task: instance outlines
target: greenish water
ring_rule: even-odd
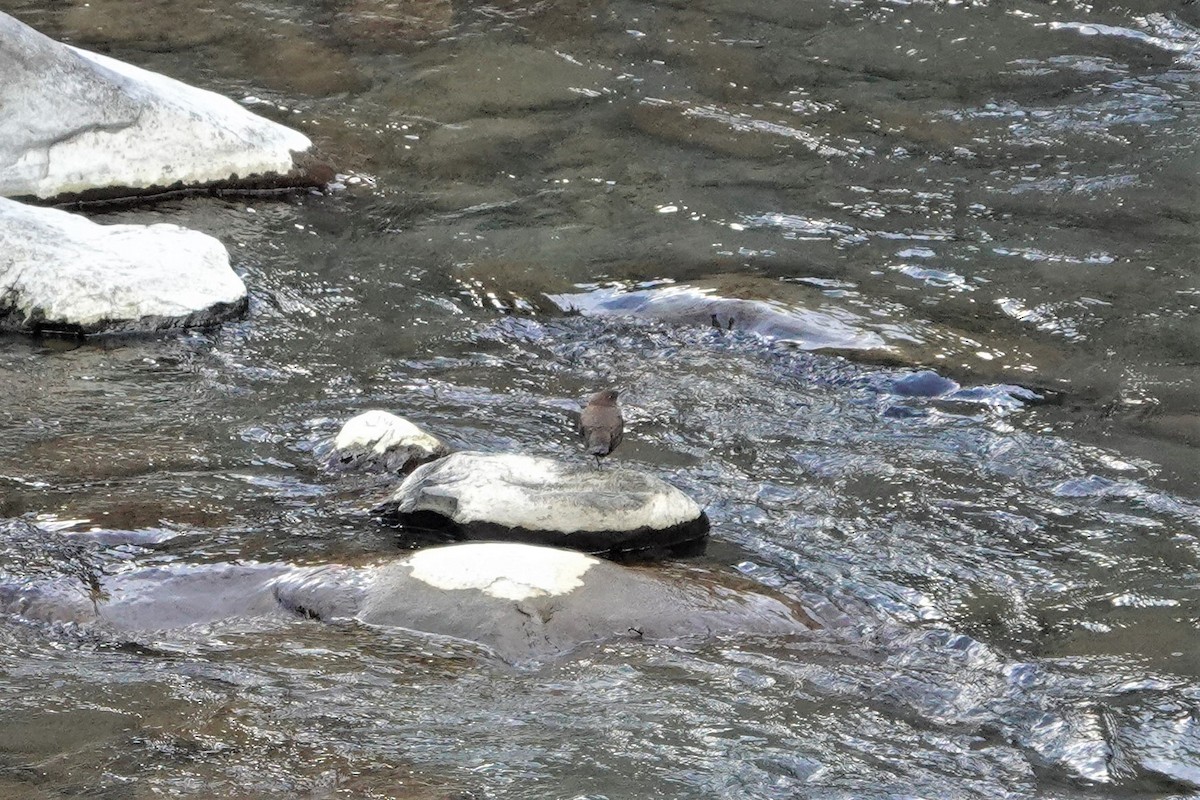
[[[1200,791],[1200,648],[1200,532],[1199,251],[1200,4],[470,2],[4,3],[2,8],[51,35],[231,96],[308,134],[346,177],[344,190],[281,201],[193,199],[97,215],[99,221],[177,221],[221,238],[252,293],[246,321],[151,341],[83,344],[13,338],[0,341],[0,517],[23,517],[69,537],[43,550],[5,541],[0,566],[11,579],[145,566],[250,560],[353,564],[396,545],[365,513],[386,484],[323,474],[312,451],[356,411],[379,406],[409,417],[457,446],[580,458],[570,415],[597,385],[620,384],[629,423],[617,460],[662,476],[705,503],[715,526],[705,565],[742,573],[804,601],[829,628],[806,641],[723,640],[692,646],[599,645],[537,670],[512,670],[468,645],[308,623],[230,623],[130,641],[8,618],[0,627],[0,795],[7,797],[443,797],[455,791],[497,798],[1177,797]]]

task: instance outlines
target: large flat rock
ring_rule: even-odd
[[[232,269],[225,246],[211,236],[170,224],[142,225],[99,225],[79,215],[53,209],[28,206],[0,197],[0,330],[84,334],[148,331],[210,324],[244,312],[247,288]]]
[[[750,331],[770,340],[787,341],[805,350],[824,351],[891,351],[893,346],[875,328],[865,313],[858,314],[832,305],[816,290],[775,281],[762,281],[738,277],[738,282],[719,280],[686,284],[669,284],[647,289],[607,287],[584,292],[550,295],[549,299],[561,308],[593,316],[626,316],[676,324],[710,326],[723,330]]]
[[[101,189],[143,190],[243,180],[256,176],[295,176],[298,183],[312,183],[296,175],[293,154],[307,151],[312,144],[305,135],[253,114],[229,99],[101,55],[55,42],[10,16],[0,13],[0,117],[0,196],[49,198]]]
[[[704,512],[690,497],[653,475],[614,466],[596,467],[589,461],[576,464],[516,454],[468,452],[455,453],[416,469],[375,511],[385,522],[420,531],[441,531],[455,538],[527,542],[605,554],[668,550],[704,540],[710,525]]]
[[[365,624],[404,628],[484,643],[509,663],[556,657],[586,642],[630,638],[660,641],[730,634],[782,635],[799,633],[817,626],[800,607],[766,590],[715,584],[697,574],[683,577],[623,566],[572,551],[512,543],[471,543],[425,549],[373,571],[354,619]]]
[[[867,300],[845,287],[823,288],[775,278],[723,273],[681,283],[635,284],[581,287],[584,291],[548,293],[544,296],[564,312],[600,317],[623,317],[672,325],[709,327],[719,331],[752,334],[766,341],[815,352],[839,355],[859,362],[930,367],[953,375],[1022,386],[1043,382],[1038,376],[1063,364],[1063,353],[1053,348],[1029,343],[1020,330],[996,325],[988,333],[949,326],[917,317],[898,305]],[[966,280],[950,273],[938,273],[943,280]],[[919,264],[908,264],[915,274],[921,274]]]
[[[482,47],[465,40],[455,56],[437,69],[417,72],[411,81],[400,85],[401,96],[392,101],[402,106],[425,108],[424,113],[450,125],[483,118],[506,117],[519,118],[533,113],[577,107],[597,101],[604,95],[608,83],[613,82],[614,72],[602,67],[582,63],[561,53],[522,44]]]
[[[90,570],[75,549],[47,534],[51,552],[59,552],[66,575],[42,578],[48,565],[42,563],[38,578],[20,578],[0,572],[0,613],[54,625],[68,624],[106,631],[122,640],[165,633],[227,625],[272,624],[300,617],[323,622],[363,624],[379,630],[400,629],[478,644],[510,664],[536,663],[558,658],[587,643],[619,639],[653,641],[698,640],[714,636],[788,636],[818,627],[799,604],[768,589],[733,577],[693,570],[670,573],[618,565],[573,551],[510,543],[470,543],[431,548],[370,566],[327,565],[303,568],[283,563],[173,564],[113,571]],[[26,534],[31,556],[38,559],[37,532]]]

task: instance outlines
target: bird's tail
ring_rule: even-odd
[[[587,454],[595,456],[604,456],[609,454],[611,449],[606,437],[601,435],[599,436],[589,436],[587,443]]]

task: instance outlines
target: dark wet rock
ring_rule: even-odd
[[[928,416],[929,410],[922,408],[914,408],[903,405],[894,405],[886,408],[881,412],[883,417],[891,419],[918,419]]]
[[[177,565],[155,567],[100,576],[94,586],[74,578],[0,583],[0,612],[43,623],[95,626],[119,632],[163,631],[235,620],[273,616],[285,619],[287,612],[280,608],[267,586],[271,579],[286,574],[290,568],[285,565]]]
[[[624,468],[597,469],[592,463],[574,464],[522,455],[461,452],[416,469],[375,511],[384,522],[416,531],[439,531],[455,538],[529,542],[604,554],[660,551],[704,541],[710,527],[706,514],[692,499],[655,476]]]
[[[813,126],[796,124],[795,117],[780,113],[772,114],[753,104],[715,105],[647,98],[631,109],[630,124],[641,132],[673,144],[707,149],[717,153],[744,159],[761,159],[777,161],[784,157],[802,158],[807,157],[824,160],[856,157],[863,152],[862,147],[845,139],[833,139],[824,134],[816,133]]]
[[[1179,413],[1158,415],[1138,420],[1133,424],[1150,435],[1155,436],[1196,447],[1200,447],[1200,413]]]
[[[326,457],[328,468],[335,470],[360,470],[407,473],[424,463],[443,457],[450,452],[450,448],[438,438],[426,432],[406,419],[382,410],[368,410],[353,417],[344,424],[332,443],[332,448]]]
[[[929,398],[951,403],[967,403],[997,407],[1018,408],[1033,404],[1055,403],[1062,395],[1052,391],[1035,391],[1022,386],[1007,384],[982,385],[963,387],[957,382],[928,369],[899,376],[878,376],[872,381],[882,392],[904,398]],[[912,409],[903,410],[894,407],[885,411],[885,415],[895,417],[913,416]]]
[[[246,288],[231,267],[225,246],[209,235],[168,224],[144,225],[98,225],[81,216],[54,209],[36,208],[0,197],[0,330],[84,334],[132,332],[207,325],[241,314],[246,306]]]
[[[295,169],[294,154],[309,150],[311,142],[302,134],[255,115],[229,99],[107,57],[57,43],[11,17],[0,13],[0,73],[6,76],[0,87],[0,106],[8,110],[0,119],[0,196],[50,198],[107,188],[135,192],[218,182],[240,182],[255,176],[277,176],[279,184],[312,183]]]
[[[690,581],[664,577],[649,570],[621,566],[570,551],[507,543],[479,543],[424,549],[403,560],[376,569],[356,619],[367,624],[405,628],[482,642],[510,662],[554,657],[588,641],[621,638],[664,640],[725,634],[796,634],[816,626],[799,607],[767,592],[741,592],[700,580]]]
[[[615,564],[572,551],[493,541],[429,548],[392,562],[368,567],[343,566],[295,567],[284,564],[171,564],[96,576],[91,582],[75,576],[13,578],[10,574],[0,580],[0,612],[46,623],[84,625],[127,635],[257,619],[300,617],[329,622],[343,621],[449,637],[482,645],[512,664],[559,657],[584,643],[619,638],[656,641],[724,635],[791,635],[818,627],[799,605],[766,589],[700,572],[675,576]],[[63,539],[47,533],[47,542]]]
[[[988,25],[971,28],[971,35],[961,38],[971,50],[952,59],[946,68],[973,91],[988,96],[995,91],[1010,91],[1033,82],[1032,76],[1022,74],[1005,54],[1007,41],[1019,38],[1030,51],[1056,52],[1061,49],[1061,34],[1053,32],[1052,26],[1033,28],[1020,19],[997,17]],[[914,63],[911,53],[882,45],[888,40],[883,26],[859,25],[824,25],[806,40],[806,48],[811,48],[811,57],[822,63],[871,75],[885,85],[908,80],[923,81],[927,76],[919,62]],[[947,36],[949,30],[962,31],[935,14],[924,15],[910,40],[915,52],[930,52]],[[1083,83],[1084,79],[1068,69],[1063,69],[1052,79],[1054,88],[1064,92]],[[961,90],[956,82],[930,83],[929,88],[922,84],[919,97],[923,98],[938,91],[959,92],[951,95],[961,102]],[[910,107],[918,104],[908,95],[900,94]],[[894,89],[887,94],[889,98],[897,97]]]
[[[909,311],[871,301],[844,287],[828,291],[803,283],[748,275],[722,274],[681,283],[667,282],[647,287],[644,283],[599,287],[576,292],[549,293],[545,296],[562,311],[590,316],[627,317],[663,323],[704,327],[724,332],[746,333],[808,351],[839,355],[856,361],[893,366],[930,366],[939,373],[1012,383],[1016,390],[1061,365],[1062,353],[1047,349],[1030,350],[1029,345],[1013,336],[994,334],[983,344],[978,334],[913,317]],[[930,387],[900,384],[900,390],[930,391]],[[915,385],[930,379],[914,378]],[[1039,393],[1048,391],[1036,383]]]
[[[148,481],[156,472],[197,470],[212,466],[214,462],[208,443],[183,436],[147,431],[138,436],[133,447],[128,433],[102,433],[71,431],[47,437],[0,455],[0,472],[14,471],[49,482],[98,482],[112,484],[123,479],[145,477]],[[147,498],[146,503],[162,503],[163,497]]]
[[[419,148],[415,154],[419,168],[424,172],[441,178],[458,180],[494,176],[498,164],[520,163],[524,160],[544,153],[549,139],[544,127],[533,120],[518,118],[480,118],[435,128],[425,137],[427,146]]]
[[[65,8],[61,17],[61,30],[74,44],[104,50],[118,47],[123,51],[176,52],[218,43],[226,58],[209,66],[240,79],[252,73],[256,85],[316,95],[362,90],[366,84],[345,49],[309,38],[310,28],[280,17],[266,18],[239,4],[222,4],[219,10],[212,6],[180,5],[169,0],[91,0]],[[47,30],[54,37],[60,33]]]
[[[870,326],[867,317],[832,306],[818,291],[802,287],[793,287],[778,281],[762,282],[738,276],[684,284],[671,284],[645,289],[604,288],[582,293],[554,295],[550,298],[563,309],[598,316],[627,316],[757,334],[767,338],[785,340],[808,350],[866,350],[887,351],[890,343]]]
[[[264,47],[260,34],[243,37],[240,43],[241,54],[249,70],[272,88],[312,96],[326,96],[340,93],[364,91],[370,82],[361,74],[352,57],[342,49],[298,35],[290,26],[281,26],[280,35],[272,41],[271,47]]]
[[[364,43],[386,46],[390,51],[399,43],[415,43],[450,31],[454,24],[454,9],[451,0],[349,0],[340,5],[332,28],[337,35],[360,46]]]
[[[86,46],[133,48],[158,52],[178,51],[225,40],[236,33],[236,23],[229,13],[213,13],[212,9],[189,5],[181,6],[167,0],[90,0],[86,3],[72,4],[62,11],[62,29],[70,34],[70,41]]]
[[[956,390],[960,387],[956,382],[930,371],[919,371],[896,379],[892,382],[891,391],[897,395],[911,397],[937,397]]]

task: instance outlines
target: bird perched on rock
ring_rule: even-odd
[[[598,466],[600,457],[610,454],[621,442],[623,433],[624,421],[617,403],[618,390],[606,389],[592,395],[581,413],[579,423],[580,432],[584,440],[587,453],[596,457]]]

